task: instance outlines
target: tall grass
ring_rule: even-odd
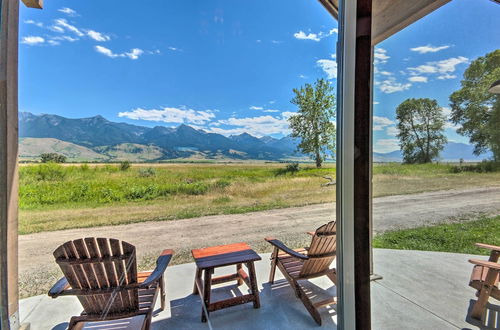
[[[57,164],[28,165],[20,168],[20,200],[19,204],[21,209],[32,209],[46,206],[63,205],[79,205],[96,206],[113,203],[160,199],[176,195],[202,195],[214,192],[221,193],[233,184],[242,185],[246,183],[259,183],[277,180],[275,169],[260,166],[254,167],[194,166],[188,169],[181,167],[174,168],[168,167],[149,167],[133,166],[124,171],[122,165],[88,166],[62,166]],[[305,177],[318,176],[335,170],[334,169],[306,170],[301,173],[296,173],[298,177]]]

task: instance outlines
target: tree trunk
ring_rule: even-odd
[[[316,166],[317,168],[321,168],[322,164],[322,161],[319,151],[316,151],[315,158]]]

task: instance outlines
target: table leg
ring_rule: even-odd
[[[247,262],[247,267],[249,271],[250,282],[251,286],[251,291],[254,298],[253,304],[254,308],[260,308],[260,301],[258,288],[255,271],[254,262]]]
[[[193,292],[194,295],[197,295],[198,293],[197,283],[196,285],[197,280],[201,280],[202,270],[197,267],[196,269],[194,285]]]
[[[239,274],[239,270],[242,269],[242,264],[240,263],[236,265],[236,274],[240,275]],[[237,283],[238,286],[241,286],[243,283],[243,278],[242,280],[241,276],[238,276]]]
[[[212,273],[213,275],[214,270],[213,268],[209,268],[204,270],[204,276],[203,299],[202,303],[204,304],[207,311],[207,314],[205,314],[205,311],[202,307],[202,315],[201,320],[202,322],[206,322],[208,317],[210,303],[211,283]]]

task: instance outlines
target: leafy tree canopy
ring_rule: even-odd
[[[403,155],[403,159],[405,163],[428,163],[437,158],[447,141],[443,133],[444,129],[445,119],[441,107],[438,106],[437,101],[426,98],[416,99],[412,98],[406,100],[399,105],[396,110],[397,118],[398,122],[397,127],[399,131],[397,136],[400,141],[400,145]]]
[[[451,94],[450,99],[452,112],[451,119],[453,123],[461,125],[457,132],[462,135],[470,137],[470,142],[475,146],[474,154],[478,155],[485,152],[489,149],[493,152],[495,160],[500,160],[500,95],[491,93],[488,90],[493,83],[500,78],[500,48],[473,61],[464,73],[460,89]]]
[[[299,89],[294,89],[295,96],[290,102],[298,106],[298,113],[289,118],[289,125],[292,131],[291,137],[299,137],[301,141],[297,148],[304,154],[309,154],[315,161],[317,167],[321,167],[322,163],[326,157],[328,152],[335,153],[335,135],[336,131],[334,123],[335,117],[334,106],[335,108],[335,100],[333,92],[333,88],[327,80],[319,79],[313,85],[307,84]]]
[[[43,153],[40,155],[41,161],[41,162],[46,163],[50,162],[57,163],[65,163],[66,161],[66,156],[60,154],[54,153]]]

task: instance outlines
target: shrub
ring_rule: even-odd
[[[217,189],[223,189],[231,185],[231,182],[225,179],[220,179],[215,182],[213,186]]]
[[[128,161],[123,161],[121,162],[119,167],[121,171],[127,171],[131,166],[130,162]]]
[[[53,181],[62,180],[65,178],[66,174],[65,169],[60,165],[53,163],[48,163],[46,164],[38,165],[36,169],[36,175],[38,180],[45,181]]]
[[[290,173],[290,174],[294,174],[300,171],[299,163],[293,163],[286,165],[286,167],[285,168],[277,169],[276,171],[276,175],[284,175]]]
[[[500,171],[500,163],[498,162],[483,160],[482,162],[475,164],[467,165],[463,165],[463,162],[460,162],[460,165],[451,167],[450,170],[453,173],[470,172],[483,173]]]
[[[47,163],[51,162],[56,163],[65,163],[66,161],[66,156],[60,154],[54,153],[42,153],[41,155],[40,153],[41,162],[43,163]]]
[[[80,165],[80,170],[83,172],[85,172],[89,170],[89,168],[88,164],[84,164]]]
[[[139,177],[151,177],[156,175],[156,170],[154,168],[150,167],[146,168],[140,168],[138,172]]]

